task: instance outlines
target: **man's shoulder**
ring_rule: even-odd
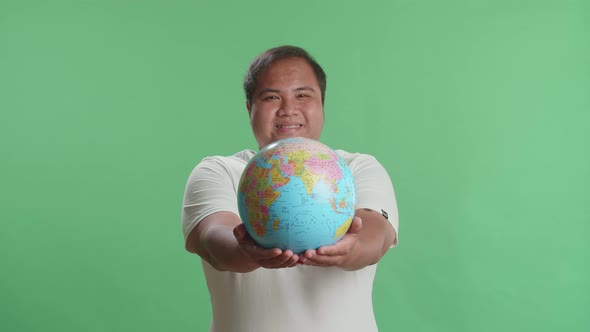
[[[341,150],[335,150],[338,155],[343,158],[346,163],[348,164],[366,161],[376,161],[375,157],[369,154],[356,152],[352,153],[347,151]]]
[[[231,164],[246,164],[256,153],[252,150],[247,149],[238,152],[232,155],[227,156],[217,155],[208,156],[202,159],[201,163],[207,163],[226,164],[224,165]]]
[[[198,176],[208,176],[208,174],[239,176],[248,162],[255,154],[255,152],[251,150],[243,150],[231,155],[213,155],[205,157],[195,166],[191,173],[191,177]]]

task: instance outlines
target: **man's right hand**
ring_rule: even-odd
[[[272,269],[285,268],[292,267],[298,265],[299,257],[290,250],[286,250],[284,251],[278,248],[267,249],[263,248],[256,244],[252,237],[248,233],[242,222],[232,230],[240,248],[244,253],[247,256],[261,267]]]
[[[229,271],[241,273],[251,272],[261,267],[268,268],[283,268],[297,265],[300,257],[289,250],[273,249],[265,249],[256,244],[247,232],[238,215],[231,212],[221,211],[209,215],[196,225],[187,238],[186,247],[188,251],[197,254],[214,268],[220,271]]]

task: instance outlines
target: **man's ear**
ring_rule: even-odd
[[[251,106],[249,102],[247,100],[246,103],[246,107],[249,115],[251,112]]]

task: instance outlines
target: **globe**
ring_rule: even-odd
[[[270,144],[259,151],[247,164],[240,180],[237,194],[239,214],[250,236],[263,248],[278,248],[299,254],[308,249],[316,249],[321,246],[332,245],[342,238],[349,228],[355,213],[356,194],[353,176],[346,162],[333,150],[319,141],[305,138],[287,138]]]

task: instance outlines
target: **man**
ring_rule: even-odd
[[[383,167],[372,156],[336,150],[351,167],[357,190],[357,209],[348,233],[334,245],[308,250],[300,255],[276,248],[265,249],[256,245],[243,226],[239,216],[236,197],[240,176],[247,163],[256,153],[251,150],[246,150],[229,157],[210,157],[203,159],[190,175],[185,191],[182,218],[187,250],[201,257],[211,298],[213,316],[209,331],[254,331],[258,332],[295,331],[377,331],[372,306],[372,286],[377,263],[390,247],[397,243],[397,207],[390,179]],[[253,133],[260,148],[280,139],[291,137],[304,137],[319,140],[324,122],[323,108],[326,84],[326,77],[322,69],[305,50],[291,46],[282,46],[265,51],[252,62],[244,81],[247,108]]]

